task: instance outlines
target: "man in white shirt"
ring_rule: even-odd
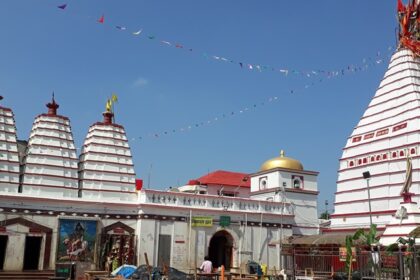
[[[212,273],[213,267],[212,268],[212,263],[207,255],[206,257],[205,255],[204,260],[201,266],[200,267],[200,271],[202,271],[202,273]]]

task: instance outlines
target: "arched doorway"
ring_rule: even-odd
[[[100,269],[113,270],[118,267],[124,264],[132,265],[136,263],[135,247],[135,230],[129,226],[121,222],[117,222],[107,226],[102,229],[101,242]],[[107,261],[112,261],[108,268],[107,266]]]
[[[221,267],[219,266],[224,265],[226,269],[230,269],[232,260],[233,238],[230,233],[224,230],[215,233],[210,241],[209,248],[209,257],[212,262],[214,268]]]

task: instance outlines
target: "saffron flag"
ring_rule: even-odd
[[[103,24],[104,22],[104,15],[102,15],[98,20],[97,22]]]
[[[67,6],[67,4],[63,4],[58,6],[57,7],[57,8],[62,9],[64,10]]]
[[[409,193],[409,190],[411,186],[412,182],[412,162],[410,157],[408,155],[407,158],[406,177],[403,188],[401,192],[401,194],[405,193]]]
[[[112,102],[118,102],[118,96],[114,93],[113,93],[111,98]]]

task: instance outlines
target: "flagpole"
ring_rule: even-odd
[[[113,117],[113,121],[115,124],[116,120],[115,115],[115,110],[114,103],[118,102],[118,96],[114,93],[112,93],[111,96],[110,100],[112,108]]]

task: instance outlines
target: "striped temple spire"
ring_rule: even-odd
[[[28,143],[24,162],[23,189],[23,193],[33,196],[61,198],[73,198],[78,196],[78,160],[69,118],[57,114],[57,110],[60,106],[56,102],[53,94],[51,102],[47,103],[48,113],[37,116],[34,120]]]

